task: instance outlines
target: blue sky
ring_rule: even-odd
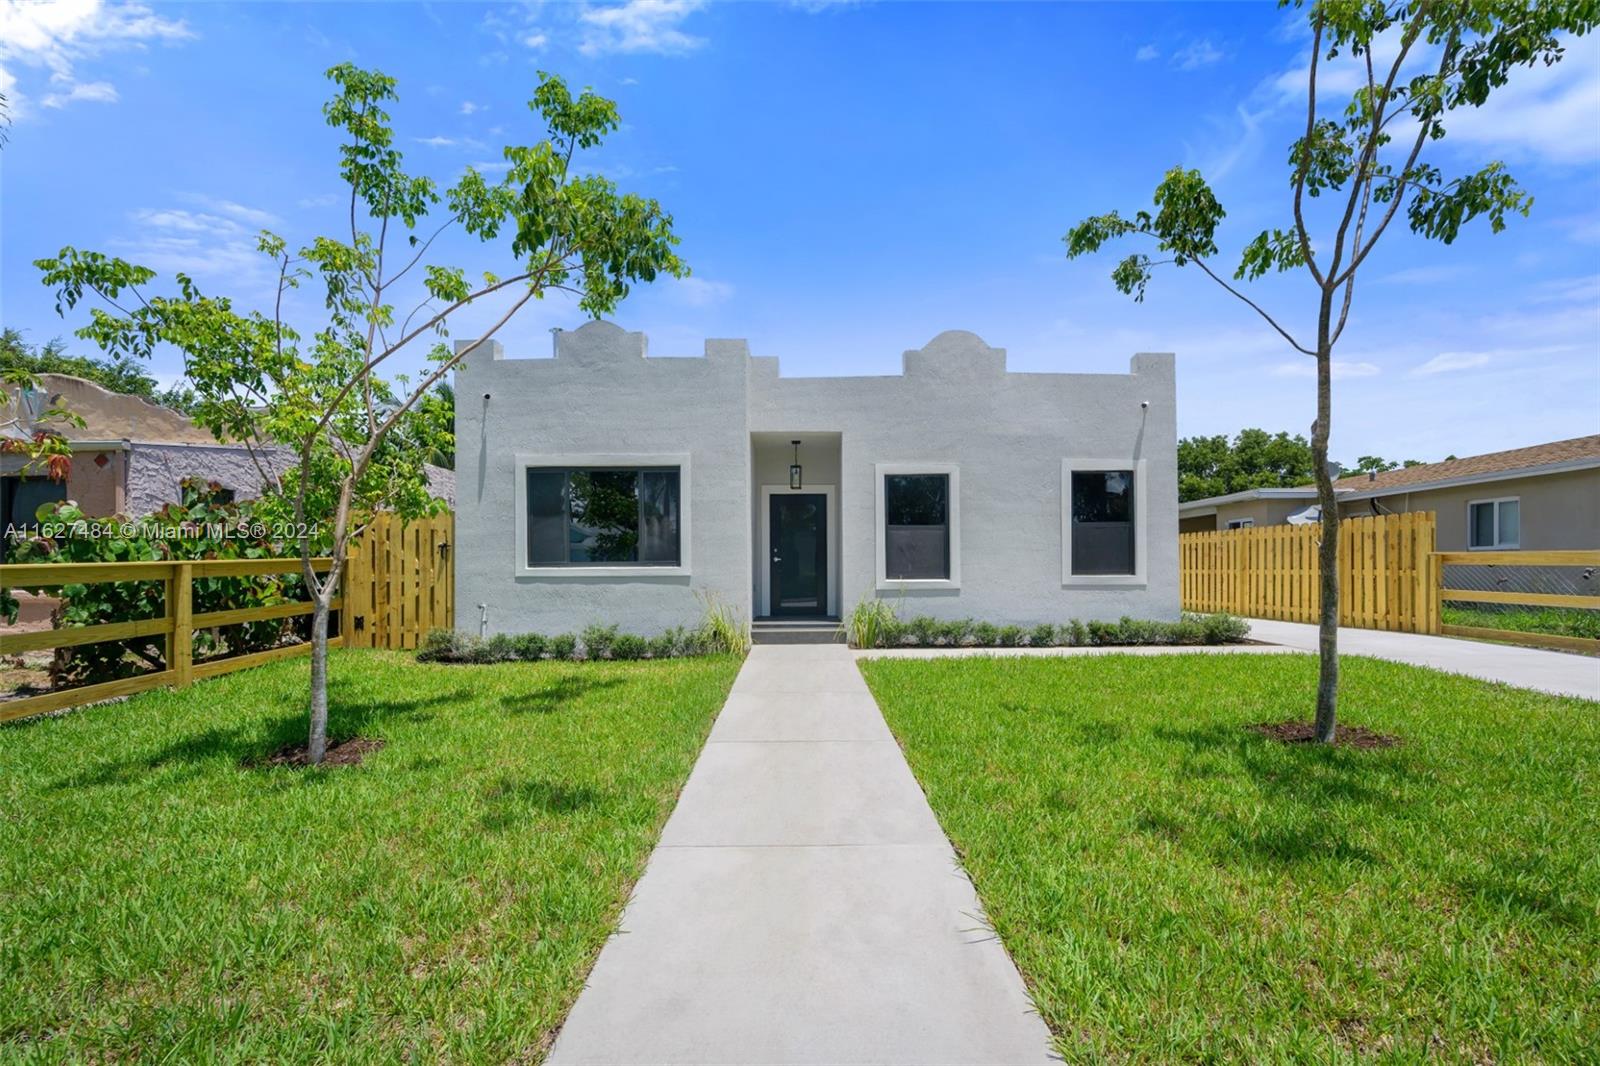
[[[495,165],[502,145],[542,136],[526,102],[541,68],[617,99],[625,126],[586,161],[627,189],[657,196],[674,215],[693,278],[636,291],[615,319],[649,334],[652,355],[698,355],[704,337],[744,337],[791,375],[896,373],[901,354],[948,328],[971,329],[1008,352],[1013,370],[1122,371],[1134,350],[1177,352],[1181,434],[1231,432],[1248,425],[1306,433],[1314,410],[1310,362],[1194,269],[1160,274],[1142,306],[1115,292],[1107,277],[1115,256],[1067,262],[1060,236],[1085,214],[1141,208],[1169,165],[1201,167],[1230,212],[1220,240],[1228,263],[1256,230],[1289,221],[1285,155],[1302,115],[1307,38],[1295,17],[1268,4],[946,4],[874,3],[376,4],[22,5],[0,0],[0,91],[13,98],[15,120],[0,158],[0,322],[41,341],[69,333],[84,317],[58,318],[31,262],[67,244],[112,252],[251,303],[266,299],[270,278],[251,247],[262,225],[301,243],[341,225],[334,139],[319,117],[327,66],[348,59],[398,77],[397,133],[409,165],[448,184],[468,165]],[[1533,215],[1496,236],[1479,224],[1449,248],[1392,229],[1365,272],[1338,359],[1334,454],[1438,459],[1600,432],[1600,41],[1589,37],[1553,70],[1520,71],[1497,107],[1460,118],[1433,158],[1450,173],[1502,158],[1536,198]],[[512,355],[546,355],[551,327],[582,324],[572,304],[553,299],[524,313],[501,334]],[[1302,332],[1310,324],[1315,292],[1295,276],[1255,284],[1252,294]],[[508,265],[500,250],[457,241],[441,257],[474,271]],[[492,313],[486,306],[455,330],[463,337]],[[166,380],[181,368],[170,356],[153,368]]]

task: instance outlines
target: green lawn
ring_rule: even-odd
[[[1308,716],[1316,662],[1300,655],[868,660],[863,672],[1069,1061],[1325,1061],[1374,1056],[1393,1061],[1592,1062],[1600,1041],[1600,704],[1557,698],[1379,661],[1345,659],[1344,719],[1404,738],[1402,747],[1362,751],[1288,746],[1247,731],[1248,724]]]
[[[1600,610],[1551,608],[1497,608],[1485,605],[1445,603],[1442,607],[1442,620],[1444,624],[1600,639]]]
[[[242,766],[303,737],[306,662],[288,662],[49,720],[0,727],[0,1058],[306,1061],[535,1061],[572,1001],[642,867],[738,669],[733,657],[631,663],[422,666],[399,654],[344,651],[333,658],[330,736],[374,736],[388,743],[361,766],[311,771]]]

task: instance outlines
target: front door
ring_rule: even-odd
[[[770,498],[770,612],[772,616],[825,616],[827,612],[826,495],[813,493],[773,494]]]

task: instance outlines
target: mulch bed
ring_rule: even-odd
[[[329,744],[322,763],[323,767],[351,766],[360,764],[367,755],[383,748],[386,742],[381,739],[356,737]],[[255,766],[276,767],[286,766],[303,767],[310,765],[307,758],[308,746],[303,742],[283,747],[267,758],[250,764]]]
[[[1378,733],[1360,726],[1336,725],[1334,746],[1361,749],[1376,749],[1392,747],[1402,743],[1399,737]],[[1287,721],[1278,723],[1261,723],[1247,727],[1252,731],[1287,744],[1315,743],[1314,723],[1303,721]]]

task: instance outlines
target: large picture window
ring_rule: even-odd
[[[1063,583],[1067,585],[1143,585],[1147,582],[1145,460],[1066,459],[1062,463]]]
[[[681,565],[681,509],[680,470],[676,467],[613,468],[529,467],[525,471],[525,555],[527,568],[556,567],[655,566],[674,567]]]
[[[891,580],[949,579],[949,477],[945,474],[887,474],[884,483],[885,516],[885,576]]]

